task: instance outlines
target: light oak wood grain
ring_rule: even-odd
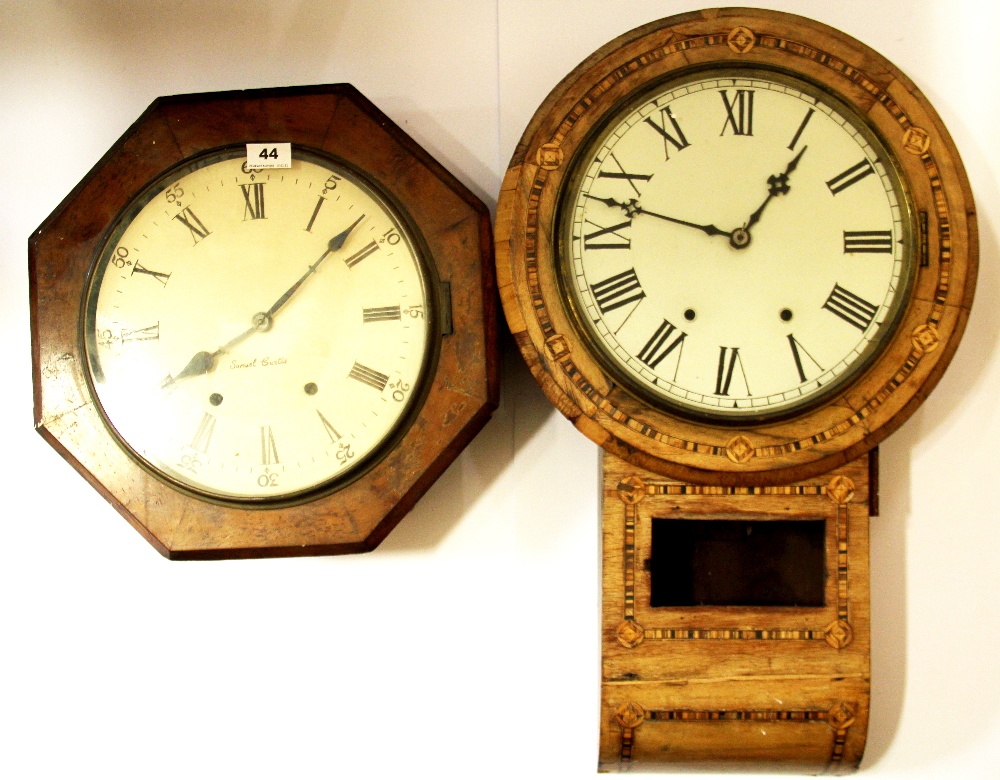
[[[695,485],[668,479],[605,453],[603,459],[602,649],[601,768],[608,770],[689,770],[845,772],[855,769],[863,754],[867,728],[870,683],[869,512],[869,461],[867,455],[826,475],[790,485],[756,488]],[[737,518],[762,522],[794,519],[821,520],[826,524],[824,607],[650,606],[651,576],[645,564],[652,554],[651,531],[654,519],[717,520]]]
[[[877,457],[873,449],[915,411],[945,372],[963,334],[975,291],[979,251],[975,204],[961,160],[942,120],[916,86],[887,59],[842,32],[802,17],[759,9],[729,8],[687,13],[650,23],[615,39],[589,57],[556,86],[534,114],[517,146],[502,184],[495,227],[498,285],[507,321],[529,368],[550,401],[583,433],[603,448],[603,650],[600,766],[603,771],[677,769],[845,773],[856,768],[864,752],[869,710],[869,512],[877,506]],[[715,66],[788,70],[855,108],[885,144],[908,193],[909,214],[920,238],[913,250],[917,273],[899,326],[869,366],[834,396],[793,416],[731,425],[687,417],[646,400],[606,371],[564,291],[556,245],[561,197],[582,149],[624,100],[677,74]],[[809,518],[826,523],[824,607],[651,607],[649,572],[643,567],[650,554],[652,519],[665,517],[760,520]]]
[[[819,23],[782,13],[748,9],[724,9],[682,15],[657,22],[620,37],[587,59],[555,88],[534,115],[515,151],[501,189],[496,225],[496,251],[501,299],[517,344],[546,395],[582,432],[606,450],[647,469],[693,482],[722,480],[725,484],[771,484],[800,480],[853,460],[881,441],[908,418],[936,384],[955,352],[969,315],[978,267],[978,236],[972,194],[955,146],[936,112],[909,79],[884,58],[848,36]],[[642,401],[601,367],[584,329],[563,294],[554,239],[561,193],[575,158],[604,119],[627,96],[684,69],[721,63],[731,67],[789,68],[858,109],[886,143],[908,188],[913,218],[928,225],[911,295],[900,325],[871,366],[833,398],[792,418],[735,426],[706,424]],[[753,34],[749,49],[730,45],[734,36]],[[737,438],[749,457],[733,457]]]

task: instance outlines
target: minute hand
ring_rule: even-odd
[[[649,211],[641,207],[635,199],[625,202],[616,201],[612,198],[603,198],[587,195],[588,198],[601,202],[606,205],[620,208],[630,217],[641,214],[678,224],[697,229],[710,235],[730,236],[729,232],[720,229],[713,225],[703,225]]]
[[[271,307],[264,315],[268,318],[272,317],[292,296],[306,280],[309,276],[313,274],[328,255],[342,247],[349,235],[365,216],[363,213],[358,219],[330,240],[326,249],[323,253],[308,269]]]
[[[729,232],[720,229],[713,225],[702,225],[649,211],[637,205],[634,208],[635,212],[670,222],[694,228],[703,232],[709,235],[730,236]]]
[[[270,329],[272,316],[289,300],[310,275],[314,273],[327,256],[341,248],[352,231],[365,218],[363,213],[359,218],[329,241],[326,250],[290,288],[280,297],[275,302],[267,312],[260,312],[252,316],[250,327],[236,336],[213,352],[201,351],[195,354],[177,376],[168,375],[161,383],[161,389],[167,389],[180,380],[205,374],[214,371],[217,357],[228,352],[254,333]]]

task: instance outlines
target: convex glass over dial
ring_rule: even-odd
[[[248,170],[244,146],[205,155],[151,184],[119,217],[98,257],[86,302],[85,345],[93,388],[110,426],[145,464],[190,490],[221,499],[251,500],[288,499],[346,479],[369,463],[404,430],[434,354],[432,287],[418,241],[403,215],[368,180],[336,160],[294,149],[291,169]]]
[[[669,82],[622,108],[575,160],[573,173],[562,195],[560,235],[563,281],[577,316],[608,370],[635,393],[690,415],[737,422],[790,415],[821,400],[858,374],[888,339],[905,306],[914,270],[914,233],[906,195],[888,151],[857,114],[829,94],[800,79],[767,70],[705,71]]]

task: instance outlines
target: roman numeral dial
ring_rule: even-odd
[[[631,226],[631,219],[608,225],[602,225],[589,220],[583,238],[585,250],[626,250],[630,248],[630,239],[627,234]]]
[[[852,379],[885,344],[900,317],[913,277],[913,225],[888,155],[863,118],[829,96],[791,76],[763,70],[749,76],[739,71],[719,71],[673,82],[624,106],[578,157],[565,194],[559,231],[564,288],[573,300],[572,312],[609,377],[641,397],[679,414],[738,420],[787,415],[830,396]]]
[[[420,243],[376,185],[336,161],[293,148],[292,169],[252,170],[245,167],[246,147],[209,153],[183,170],[151,185],[137,209],[123,216],[97,266],[87,306],[86,342],[93,384],[111,424],[136,454],[171,480],[216,499],[282,500],[344,478],[378,458],[412,417],[410,411],[426,379],[437,313]],[[624,242],[620,220],[587,228],[595,243]],[[619,168],[614,183],[627,188],[643,183],[642,172]]]
[[[864,159],[841,172],[827,181],[826,185],[832,195],[837,195],[862,181],[867,177],[874,173],[874,168],[870,160]]]
[[[669,160],[671,147],[676,153],[691,146],[669,104],[644,117],[643,121],[662,139],[664,160]]]
[[[631,268],[590,285],[595,303],[602,314],[606,314],[617,309],[641,302],[645,295],[634,269]]]
[[[720,135],[725,135],[727,131],[735,135],[753,136],[754,96],[755,92],[751,89],[736,89],[730,97],[730,90],[723,89],[719,92],[725,111],[726,117]]]
[[[638,359],[652,369],[656,369],[659,364],[676,350],[678,354],[678,366],[682,346],[687,334],[683,332],[678,332],[676,327],[665,319],[656,329],[652,335],[637,354]]]
[[[240,185],[244,202],[244,221],[248,220],[265,219],[265,202],[264,189],[265,185],[262,181],[253,183]]]
[[[206,238],[211,232],[197,215],[191,207],[187,206],[182,209],[174,218],[179,224],[187,228],[190,232],[190,236],[195,246],[200,241]]]

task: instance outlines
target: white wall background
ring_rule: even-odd
[[[496,418],[375,553],[353,557],[172,564],[162,558],[32,430],[26,238],[156,96],[186,92],[351,81],[492,207],[510,154],[532,112],[558,80],[598,45],[641,23],[703,5],[685,0],[357,0],[295,1],[157,0],[0,0],[0,362],[0,480],[6,498],[0,521],[0,772],[4,778],[394,778],[421,772],[444,778],[587,778],[595,774],[599,692],[597,450],[549,407],[506,337],[502,404]],[[873,525],[873,718],[863,770],[872,778],[997,778],[1000,746],[1000,565],[1000,512],[997,508],[1000,367],[998,303],[1000,6],[990,0],[786,0],[752,4],[806,14],[843,30],[885,53],[925,91],[949,126],[967,165],[979,209],[982,251],[977,303],[962,347],[937,391],[882,449],[882,514]]]

